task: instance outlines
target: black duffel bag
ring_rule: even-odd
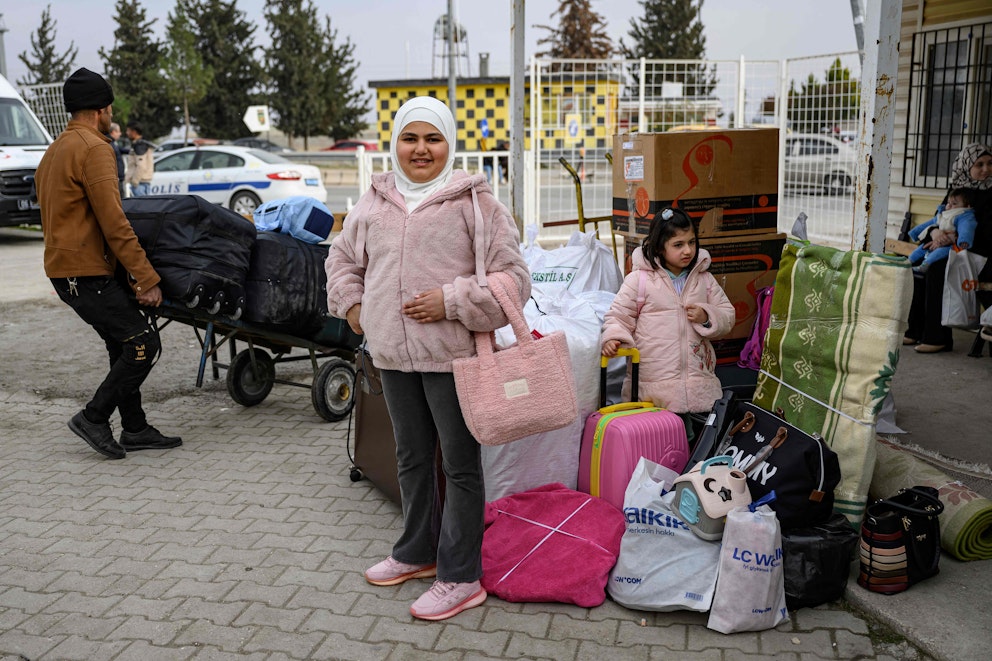
[[[769,505],[777,514],[783,530],[820,523],[829,519],[833,511],[834,491],[841,477],[838,457],[821,438],[806,433],[776,415],[749,402],[738,402],[734,423],[725,446],[719,453],[733,456],[733,467],[747,473],[747,483],[753,500],[758,500],[774,489],[777,498]]]

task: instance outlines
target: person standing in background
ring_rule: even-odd
[[[154,170],[153,157],[154,145],[143,138],[142,130],[139,123],[132,121],[127,124],[126,133],[131,142],[131,147],[127,157],[127,168],[126,181],[131,187],[132,196],[137,197],[151,194],[150,186]]]
[[[111,145],[114,150],[116,158],[118,174],[118,179],[120,194],[122,199],[126,197],[126,191],[125,176],[126,170],[123,151],[120,146],[119,142],[121,135],[121,130],[119,124],[112,122],[108,134],[111,140]]]

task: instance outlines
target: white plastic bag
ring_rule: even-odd
[[[692,532],[673,507],[675,491],[662,492],[665,485],[654,476],[663,467],[642,457],[636,466],[625,494],[624,505],[626,528],[622,538],[619,556],[607,586],[608,592],[615,601],[632,609],[656,611],[690,610],[704,612],[711,607],[719,563],[720,543],[703,540]]]
[[[979,325],[979,310],[976,292],[979,273],[987,262],[987,258],[967,250],[951,250],[947,262],[942,304],[942,326],[966,329],[976,329]]]
[[[987,307],[983,312],[980,318],[980,325],[987,327],[992,327],[992,307]]]
[[[552,250],[531,252],[526,256],[532,277],[532,290],[545,295],[550,295],[559,290],[566,289],[573,293],[598,290],[616,293],[619,289],[623,279],[619,266],[610,248],[596,238],[594,229],[584,233],[575,230],[565,246]]]
[[[726,634],[737,632],[767,630],[789,620],[785,597],[782,542],[779,523],[774,511],[766,505],[761,505],[752,512],[748,507],[735,508],[728,513],[720,556],[719,576],[707,627]]]

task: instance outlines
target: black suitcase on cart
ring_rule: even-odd
[[[326,276],[324,265],[330,247],[326,244],[310,244],[287,234],[262,230],[258,235],[252,250],[246,285],[246,305],[243,317],[245,321],[300,337],[311,338],[324,326],[327,309]]]
[[[150,262],[162,279],[160,286],[165,296],[188,306],[206,309],[212,314],[222,313],[236,319],[240,317],[245,307],[245,286],[251,252],[257,233],[252,221],[230,210],[211,203],[196,195],[172,195],[168,196],[146,196],[123,199],[123,208]]]

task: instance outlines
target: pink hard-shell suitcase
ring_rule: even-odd
[[[618,355],[630,355],[632,360],[632,402],[603,407],[587,417],[581,443],[577,490],[602,498],[622,510],[625,492],[634,469],[642,456],[673,471],[677,475],[684,467],[689,457],[687,436],[682,418],[676,414],[655,406],[651,402],[637,402],[639,355],[636,349],[621,349]],[[601,405],[605,404],[604,396],[607,358],[601,359]]]

